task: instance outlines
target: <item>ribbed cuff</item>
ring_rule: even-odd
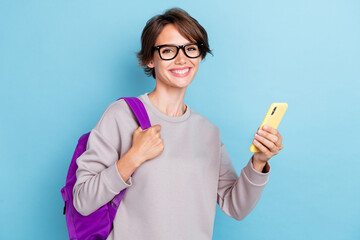
[[[260,186],[264,185],[268,182],[271,169],[270,164],[267,162],[264,169],[268,171],[266,173],[262,173],[257,171],[253,168],[252,159],[252,157],[251,157],[249,162],[248,163],[243,169],[244,172],[249,181],[255,185],[259,185]]]
[[[132,181],[131,176],[126,183],[125,181],[124,181],[118,171],[116,163],[107,168],[102,173],[105,180],[107,184],[111,190],[118,193],[124,189],[131,186],[132,185]]]

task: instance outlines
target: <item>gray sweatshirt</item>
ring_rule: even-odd
[[[127,188],[126,193],[118,209],[114,222],[112,231],[107,239],[122,240],[165,240],[179,239],[211,240],[217,203],[224,213],[235,219],[240,220],[247,216],[257,203],[268,180],[270,169],[270,165],[266,165],[264,174],[253,169],[251,159],[238,176],[224,145],[221,140],[219,128],[188,106],[186,111],[182,116],[176,117],[168,116],[157,109],[151,102],[146,93],[138,97],[144,104],[152,125],[161,124],[160,134],[164,145],[164,150],[159,156],[145,162],[136,169],[133,176],[126,182],[121,178],[115,163],[131,148],[133,131],[139,126],[130,108],[124,100],[120,100],[109,105],[99,121],[90,134],[86,150],[78,159],[77,181],[74,187],[74,206],[82,215],[88,215],[111,200],[122,190]]]

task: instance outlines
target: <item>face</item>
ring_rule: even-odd
[[[154,55],[152,59],[147,66],[151,68],[155,68],[156,81],[159,86],[159,84],[170,87],[179,88],[185,88],[191,83],[195,76],[197,72],[199,65],[201,61],[201,57],[195,58],[188,58],[184,53],[182,49],[180,49],[175,59],[169,60],[163,60],[161,59],[157,50],[154,51]],[[159,35],[156,41],[155,46],[167,44],[178,45],[184,45],[191,42],[180,34],[177,29],[173,24],[167,24]]]

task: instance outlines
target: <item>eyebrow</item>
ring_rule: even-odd
[[[185,45],[191,43],[197,43],[195,42],[190,42],[189,40],[189,42],[182,44],[167,43],[161,44],[156,44],[153,46],[165,45],[169,45],[180,46]]]

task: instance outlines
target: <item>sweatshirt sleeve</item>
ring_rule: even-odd
[[[241,220],[247,216],[253,209],[259,200],[263,190],[269,179],[270,165],[267,163],[265,167],[265,173],[261,173],[255,170],[253,167],[251,158],[247,165],[243,168],[239,177],[238,177],[231,160],[226,150],[225,146],[221,141],[221,160],[219,176],[217,201],[222,211],[229,216],[237,220]]]
[[[78,169],[76,173],[77,179],[73,189],[73,203],[76,210],[84,216],[88,215],[95,211],[110,201],[122,190],[132,185],[131,178],[126,182],[123,181],[117,169],[116,162],[118,161],[120,154],[117,149],[119,149],[120,139],[119,131],[115,117],[115,113],[109,108],[105,112],[99,122],[91,132],[87,144],[87,149],[77,160]]]

